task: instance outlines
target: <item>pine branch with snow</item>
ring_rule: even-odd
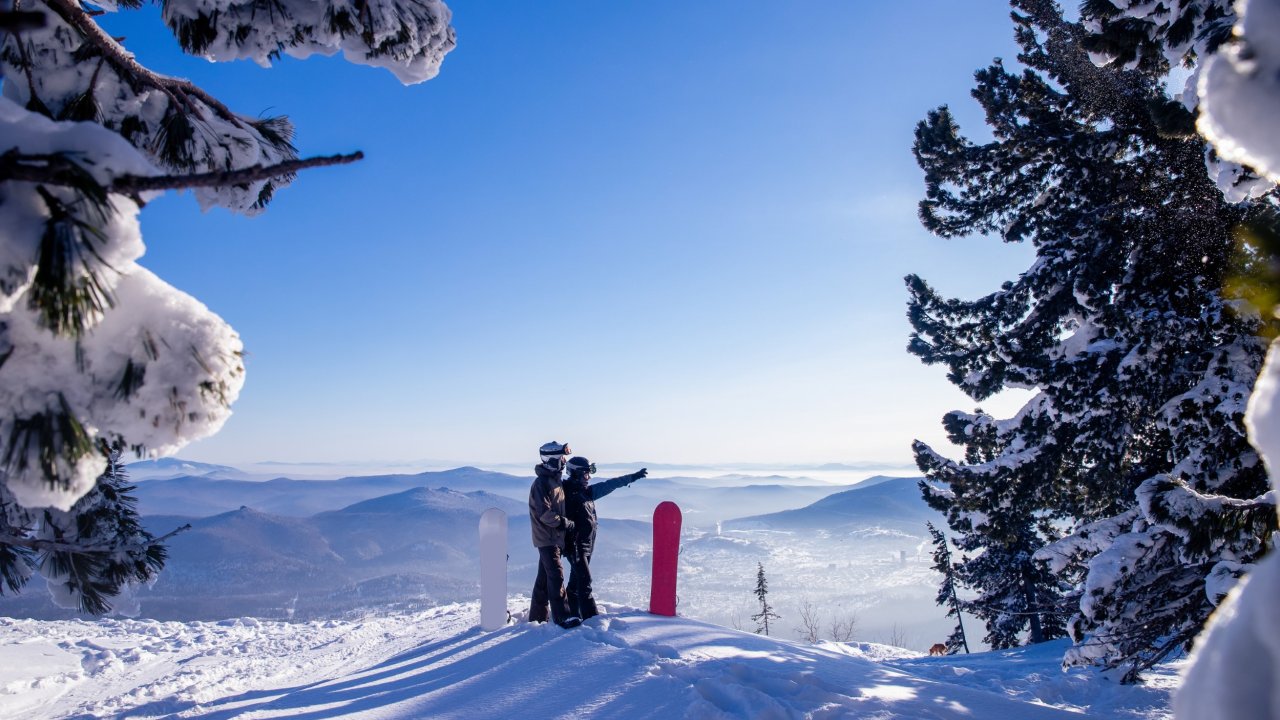
[[[34,510],[17,506],[0,485],[0,495],[7,510],[6,525],[0,543],[11,554],[0,558],[0,571],[6,580],[0,590],[12,593],[19,592],[36,570],[46,581],[55,604],[97,616],[109,612],[136,614],[138,608],[131,595],[134,588],[152,582],[164,565],[167,555],[163,541],[191,526],[185,526],[158,539],[142,528],[119,448],[109,452],[107,469],[91,489],[67,511],[50,508]]]
[[[1184,68],[1188,73],[1175,107],[1213,143],[1204,156],[1210,173],[1231,202],[1260,197],[1272,191],[1280,176],[1280,144],[1275,141],[1267,119],[1275,116],[1280,56],[1273,43],[1247,40],[1234,0],[1174,0],[1157,4],[1140,0],[1090,0],[1081,5],[1081,16],[1089,33],[1082,39],[1096,63],[1136,69],[1155,76],[1166,77],[1173,68]],[[1268,2],[1252,2],[1259,27],[1267,27]]]
[[[92,510],[79,504],[94,493],[111,492],[100,480],[114,462],[103,448],[121,448],[155,456],[168,454],[221,428],[244,382],[243,346],[236,332],[208,308],[138,265],[144,249],[137,216],[144,204],[165,189],[191,188],[201,205],[256,215],[301,169],[350,162],[360,154],[300,159],[292,143],[294,128],[286,117],[258,118],[238,114],[199,86],[152,71],[98,25],[96,15],[139,7],[137,0],[83,4],[69,0],[1,1],[0,60],[4,97],[0,98],[0,312],[0,503],[5,510],[0,539],[0,585],[12,592],[25,582],[32,553],[43,553],[40,564],[85,611],[98,612],[119,586],[144,579],[160,558],[153,553],[129,561],[93,554],[104,527],[128,518],[122,501],[101,502]],[[263,63],[283,52],[297,57],[341,51],[353,62],[387,68],[406,84],[431,78],[454,43],[449,11],[440,0],[380,0],[373,2],[229,1],[177,0],[165,3],[161,13],[185,50],[215,60],[250,58]],[[54,534],[48,537],[28,534],[39,526]],[[89,551],[81,554],[60,548],[68,543]],[[114,533],[129,536],[134,530],[116,525]]]

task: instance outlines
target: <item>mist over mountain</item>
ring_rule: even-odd
[[[360,608],[407,605],[415,607],[472,599],[478,594],[477,528],[480,514],[493,506],[508,513],[509,584],[512,592],[529,592],[537,570],[525,502],[485,492],[419,487],[361,501],[338,510],[301,517],[279,515],[246,506],[203,518],[156,514],[143,517],[146,528],[158,537],[190,522],[191,528],[167,540],[169,559],[155,584],[137,591],[144,615],[155,619],[212,620],[244,616],[280,619],[329,617]],[[597,553],[603,568],[626,574],[646,573],[651,530],[649,523],[603,518]],[[54,606],[38,580],[18,596],[0,597],[0,614],[48,619],[77,617],[75,612]],[[225,487],[225,483],[214,481],[207,488]]]
[[[521,476],[469,467],[420,473],[353,476],[330,480],[279,478],[258,481],[226,477],[239,472],[236,468],[138,482],[135,492],[140,513],[204,517],[248,506],[268,513],[298,517],[344,508],[354,503],[418,487],[447,488],[464,492],[483,491],[524,503],[533,477],[531,465],[529,475]],[[598,511],[605,517],[649,521],[656,504],[669,499],[681,505],[687,523],[706,529],[728,519],[784,509],[800,508],[842,490],[874,484],[886,478],[873,477],[855,485],[824,484],[805,478],[727,474],[709,478],[652,476],[621,489],[598,502]],[[179,462],[165,466],[173,469],[191,464]],[[598,481],[623,473],[602,473]]]
[[[202,517],[248,506],[270,513],[300,517],[306,517],[323,511],[336,510],[361,501],[417,487],[446,487],[464,492],[481,491],[514,497],[527,496],[530,479],[469,467],[464,467],[440,472],[427,472],[409,475],[399,474],[348,477],[332,480],[316,480],[279,478],[263,481],[251,481],[187,475],[138,483],[134,495],[138,500],[139,512],[144,515],[166,514]]]
[[[730,529],[821,530],[832,532],[845,532],[874,527],[883,527],[923,535],[926,522],[943,525],[944,517],[924,502],[918,486],[919,478],[874,478],[849,490],[832,494],[802,508],[745,517],[728,521],[723,525]]]
[[[161,458],[150,460],[141,460],[128,463],[128,474],[133,481],[147,481],[159,479],[168,479],[186,476],[204,477],[218,479],[237,479],[246,480],[253,479],[255,475],[230,466],[204,463],[176,458]]]
[[[526,506],[530,478],[467,467],[447,471],[351,477],[325,481],[282,478],[258,482],[192,475],[137,483],[146,527],[158,537],[189,521],[193,528],[168,540],[170,559],[154,586],[137,591],[143,616],[159,619],[214,620],[244,616],[296,620],[341,616],[377,608],[419,608],[474,599],[478,592],[477,526],[480,513],[492,506],[508,512],[508,588],[515,610],[527,601],[537,569]],[[684,513],[679,593],[681,614],[727,625],[743,625],[750,615],[757,564],[768,567],[772,601],[789,624],[798,617],[797,604],[814,600],[827,616],[858,617],[867,638],[887,637],[894,627],[911,626],[925,647],[946,631],[947,622],[933,602],[937,584],[924,548],[924,521],[932,517],[910,478],[872,477],[852,486],[792,482],[795,478],[725,475],[711,479],[649,477],[598,500],[601,523],[592,569],[599,598],[643,607],[648,601],[652,511],[659,502],[673,499]],[[77,613],[53,607],[38,578],[20,596],[0,598],[0,615],[68,619]]]

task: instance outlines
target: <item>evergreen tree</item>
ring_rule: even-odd
[[[1211,610],[1205,584],[1213,575],[1256,558],[1275,515],[1265,513],[1266,472],[1244,436],[1243,409],[1262,359],[1258,317],[1220,290],[1232,256],[1232,228],[1265,210],[1266,203],[1228,204],[1204,171],[1205,144],[1198,137],[1169,133],[1159,116],[1169,99],[1151,74],[1096,66],[1082,47],[1084,29],[1063,20],[1060,8],[1048,0],[1015,0],[1013,18],[1024,72],[1011,72],[999,61],[976,74],[975,98],[983,105],[994,140],[979,146],[963,138],[945,106],[917,126],[915,154],[926,175],[927,195],[919,210],[925,228],[945,237],[988,233],[1036,247],[1036,262],[1021,276],[975,302],[942,298],[917,276],[910,276],[911,352],[929,364],[945,364],[952,381],[978,402],[1009,386],[1037,392],[1014,418],[1000,420],[982,412],[951,412],[943,420],[951,440],[965,448],[964,461],[949,460],[922,443],[914,444],[927,502],[945,513],[966,557],[957,570],[964,583],[980,592],[972,611],[987,623],[989,643],[1002,648],[1029,627],[1032,640],[1057,635],[1068,608],[1074,647],[1067,662],[1130,666],[1127,679],[1190,639]]]
[[[751,619],[757,622],[756,634],[762,634],[769,635],[770,620],[781,620],[780,616],[774,612],[772,607],[767,600],[768,591],[764,568],[762,563],[758,563],[758,569],[756,586],[754,592],[760,605],[760,612],[752,615]]]
[[[103,516],[80,528],[88,508],[76,505],[87,493],[114,493],[99,481],[112,463],[104,446],[163,456],[220,429],[243,383],[242,343],[232,328],[201,304],[137,264],[144,251],[137,216],[142,206],[164,189],[191,188],[204,206],[256,214],[304,168],[355,161],[359,155],[299,159],[292,143],[293,127],[285,117],[261,118],[238,114],[192,83],[154,73],[96,23],[97,15],[140,8],[142,0],[82,4],[73,0],[0,0],[0,227],[0,408],[0,538],[0,592],[20,588],[28,574],[30,518],[26,510],[51,509],[39,525],[61,534],[57,544],[96,543],[109,526],[123,538],[133,534],[123,513],[114,522]],[[185,51],[212,60],[253,59],[263,64],[284,53],[297,57],[342,51],[349,61],[388,68],[405,84],[431,78],[454,43],[449,11],[440,0],[277,0],[266,6],[255,0],[164,0],[161,14]],[[51,554],[41,561],[50,573],[75,579],[72,593],[94,608],[128,577],[141,578],[146,561],[128,571],[79,556]],[[122,505],[108,500],[91,512],[125,512]]]
[[[118,601],[135,587],[152,581],[163,566],[167,555],[163,540],[190,527],[186,525],[158,540],[141,526],[125,467],[121,461],[121,452],[118,448],[108,452],[108,470],[99,477],[93,489],[82,497],[67,511],[48,508],[36,511],[8,505],[6,536],[0,539],[5,547],[20,551],[9,571],[17,573],[11,581],[6,575],[7,590],[17,593],[35,569],[46,579],[54,602],[60,606],[95,615],[130,609],[117,607]]]
[[[961,613],[964,607],[957,595],[956,587],[959,582],[946,537],[931,523],[926,523],[934,545],[932,569],[940,573],[943,579],[936,597],[936,604],[949,608],[945,616],[956,618],[957,626],[944,642],[950,655],[963,647],[966,654],[970,652],[965,634]]]
[[[1166,101],[1153,109],[1153,116],[1167,133],[1191,136],[1206,123],[1200,115],[1200,85],[1207,60],[1240,41],[1231,33],[1237,19],[1236,0],[1170,0],[1153,4],[1144,0],[1086,0],[1081,5],[1081,16],[1088,30],[1082,41],[1096,60],[1111,67],[1130,67],[1159,78],[1167,78],[1172,68],[1181,67],[1190,71],[1177,101]],[[1209,174],[1231,202],[1262,197],[1273,189],[1276,177],[1266,178],[1252,168],[1233,161],[1242,159],[1237,142],[1229,142],[1224,150],[1229,157],[1224,159],[1217,147],[1210,146],[1204,156]]]

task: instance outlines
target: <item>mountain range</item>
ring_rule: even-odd
[[[146,615],[158,619],[217,619],[240,616],[301,619],[333,615],[363,607],[410,604],[420,606],[471,599],[477,593],[475,536],[479,515],[490,506],[508,513],[509,590],[523,593],[536,573],[536,553],[532,550],[526,502],[529,479],[467,467],[438,473],[357,477],[326,481],[280,479],[257,482],[185,475],[136,483],[146,528],[158,537],[189,522],[192,528],[168,540],[169,561],[155,584],[137,591]],[[645,521],[616,516],[621,513],[648,518],[658,501],[672,498],[686,511],[685,536],[696,556],[729,552],[745,561],[769,551],[770,544],[741,539],[756,530],[828,535],[875,527],[892,527],[922,537],[925,520],[934,518],[910,478],[873,478],[852,488],[767,484],[732,487],[697,487],[690,479],[650,478],[600,499],[601,525],[594,565],[602,576],[642,585],[649,569],[650,524]],[[56,609],[35,583],[19,596],[0,598],[0,614],[46,618],[75,617],[73,612]],[[726,520],[722,526],[739,537],[719,538],[713,524],[699,526],[697,518],[748,508],[787,506],[793,509]]]
[[[723,527],[731,529],[823,530],[833,532],[846,532],[876,526],[911,532],[921,532],[926,522],[932,521],[937,526],[942,517],[924,503],[918,484],[919,478],[877,478],[869,484],[863,483],[851,489],[831,494],[802,508],[739,518],[726,522]]]
[[[178,515],[201,517],[232,511],[244,505],[268,513],[300,517],[343,508],[354,503],[417,487],[447,488],[464,492],[481,491],[524,502],[534,475],[522,476],[467,467],[435,472],[357,476],[328,480],[278,478],[255,481],[234,468],[176,463],[164,466],[147,466],[139,471],[136,463],[129,466],[141,515]],[[598,510],[602,516],[643,521],[650,519],[654,506],[665,499],[680,503],[687,523],[708,530],[718,522],[774,510],[800,508],[838,492],[866,487],[889,478],[877,475],[854,485],[835,485],[784,476],[723,475],[711,478],[673,477],[650,477],[632,484],[599,501]],[[183,467],[195,469],[195,474],[169,474]]]

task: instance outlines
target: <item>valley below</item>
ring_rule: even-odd
[[[537,567],[525,502],[530,478],[463,467],[447,472],[318,480],[244,480],[221,468],[203,475],[137,479],[135,492],[148,529],[157,536],[189,522],[193,527],[169,540],[170,559],[157,581],[117,603],[122,613],[158,620],[218,620],[241,617],[293,621],[359,616],[380,610],[413,611],[478,598],[476,530],[479,513],[492,506],[509,513],[508,574],[509,610],[517,615],[525,611]],[[818,484],[801,477],[649,478],[598,501],[602,519],[593,567],[596,594],[602,601],[647,608],[651,557],[651,525],[644,519],[661,500],[677,501],[684,513],[678,584],[679,615],[747,631],[757,630],[756,573],[764,566],[772,608],[781,618],[771,623],[770,634],[795,640],[812,633],[823,639],[872,641],[921,650],[945,638],[954,624],[934,602],[938,577],[931,567],[925,522],[943,523],[922,501],[914,478],[873,477],[853,485]],[[0,598],[0,615],[38,619],[69,619],[80,615],[53,604],[38,577],[19,595]]]

